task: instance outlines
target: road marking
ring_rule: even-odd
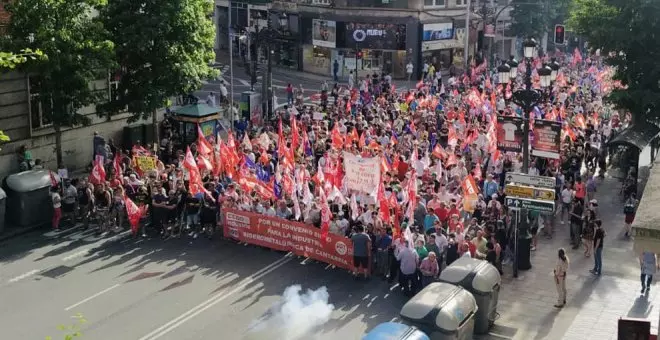
[[[36,269],[35,269],[13,278],[8,281],[10,283],[14,283],[27,278],[36,274],[40,272],[40,270]]]
[[[110,291],[120,286],[120,284],[116,284],[112,286],[89,297],[83,300],[79,301],[79,302],[68,307],[63,310],[67,311],[71,311],[70,310],[79,306],[93,299]]]
[[[62,261],[68,261],[72,260],[76,258],[82,257],[86,255],[90,252],[90,249],[84,249],[75,253],[62,258]]]
[[[244,289],[253,282],[267,275],[271,272],[292,260],[291,252],[283,257],[263,268],[241,281],[241,283],[235,288],[228,292],[222,291],[172,320],[139,339],[140,340],[155,340],[162,337],[181,325],[234,294]]]

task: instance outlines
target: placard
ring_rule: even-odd
[[[497,146],[498,150],[508,152],[521,152],[524,136],[523,124],[524,120],[520,117],[508,116],[497,116]]]
[[[344,168],[346,173],[344,178],[348,189],[350,190],[354,190],[368,194],[376,194],[380,181],[380,173],[381,169],[380,164],[380,158],[375,157],[363,158],[347,152],[343,152],[344,164]]]
[[[559,122],[544,120],[535,120],[533,127],[532,149],[531,154],[534,156],[555,159],[559,159],[560,155],[561,136],[562,124]]]
[[[423,33],[422,40],[426,41],[449,40],[454,38],[453,23],[449,22],[450,23],[445,23],[423,24]]]
[[[141,171],[148,171],[156,169],[157,164],[157,160],[156,157],[148,156],[136,156],[134,157],[136,165]]]
[[[264,215],[231,209],[224,209],[225,218],[224,229],[225,236],[240,241],[280,251],[289,251],[299,256],[303,256],[349,270],[353,270],[353,246],[351,241],[343,236],[328,234],[326,238],[322,239],[320,229],[313,226],[302,223]]]
[[[317,19],[313,19],[312,34],[312,41],[313,45],[318,46],[330,48],[336,48],[336,22],[327,20]]]

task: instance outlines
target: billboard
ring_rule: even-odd
[[[561,136],[562,126],[560,122],[544,120],[535,120],[533,126],[533,135],[531,138],[531,143],[532,148],[531,153],[534,156],[555,159],[559,159],[560,155]]]
[[[454,34],[453,23],[436,23],[432,24],[423,24],[423,31],[422,40],[426,41],[449,40],[454,38]]]
[[[317,19],[313,19],[312,34],[312,41],[313,45],[323,47],[332,48],[336,48],[336,22],[327,20]]]
[[[402,24],[364,23],[346,23],[345,28],[345,40],[348,48],[352,48],[358,46],[365,49],[396,50],[405,50],[406,30],[406,26]]]
[[[521,152],[523,143],[524,132],[523,119],[519,117],[509,116],[497,116],[497,146],[498,150],[506,152]]]

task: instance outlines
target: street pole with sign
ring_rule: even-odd
[[[514,92],[512,101],[522,108],[523,114],[523,144],[522,142],[523,161],[522,170],[524,174],[529,174],[530,158],[530,144],[529,135],[530,131],[529,124],[531,111],[541,102],[543,95],[532,87],[532,60],[537,54],[537,42],[530,38],[523,43],[523,47],[526,69],[524,80],[525,88]],[[531,264],[529,260],[531,255],[531,236],[529,232],[530,223],[534,223],[536,221],[530,221],[529,205],[525,205],[518,210],[517,214],[515,230],[514,250],[515,252],[513,273],[516,278],[518,275],[518,270],[526,270],[531,268]],[[516,80],[518,63],[512,58],[507,64],[508,68],[502,67],[497,70],[502,73],[498,75],[498,79],[505,80],[507,71],[512,82]],[[542,67],[538,72],[541,77],[541,86],[546,87],[550,85],[550,79],[552,75],[552,69],[548,67]]]

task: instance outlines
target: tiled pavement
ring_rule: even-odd
[[[653,332],[657,332],[659,315],[656,306],[660,306],[660,286],[652,288],[648,296],[640,295],[639,268],[637,256],[632,250],[632,241],[625,240],[621,232],[623,224],[622,198],[618,195],[620,183],[617,179],[609,177],[601,181],[596,196],[599,202],[599,214],[607,234],[603,256],[603,275],[597,278],[588,272],[593,266],[593,258],[585,258],[582,248],[573,251],[569,246],[568,225],[556,223],[556,230],[552,239],[539,239],[538,248],[532,255],[532,270],[520,272],[518,279],[512,277],[510,268],[505,268],[498,308],[500,316],[488,339],[495,339],[522,339],[607,340],[617,338],[617,320],[621,317],[647,318],[651,320]],[[557,251],[561,247],[566,248],[571,262],[567,282],[568,296],[566,305],[561,311],[552,306],[556,303],[557,295],[552,272],[556,261]],[[646,172],[640,172],[643,180]]]

